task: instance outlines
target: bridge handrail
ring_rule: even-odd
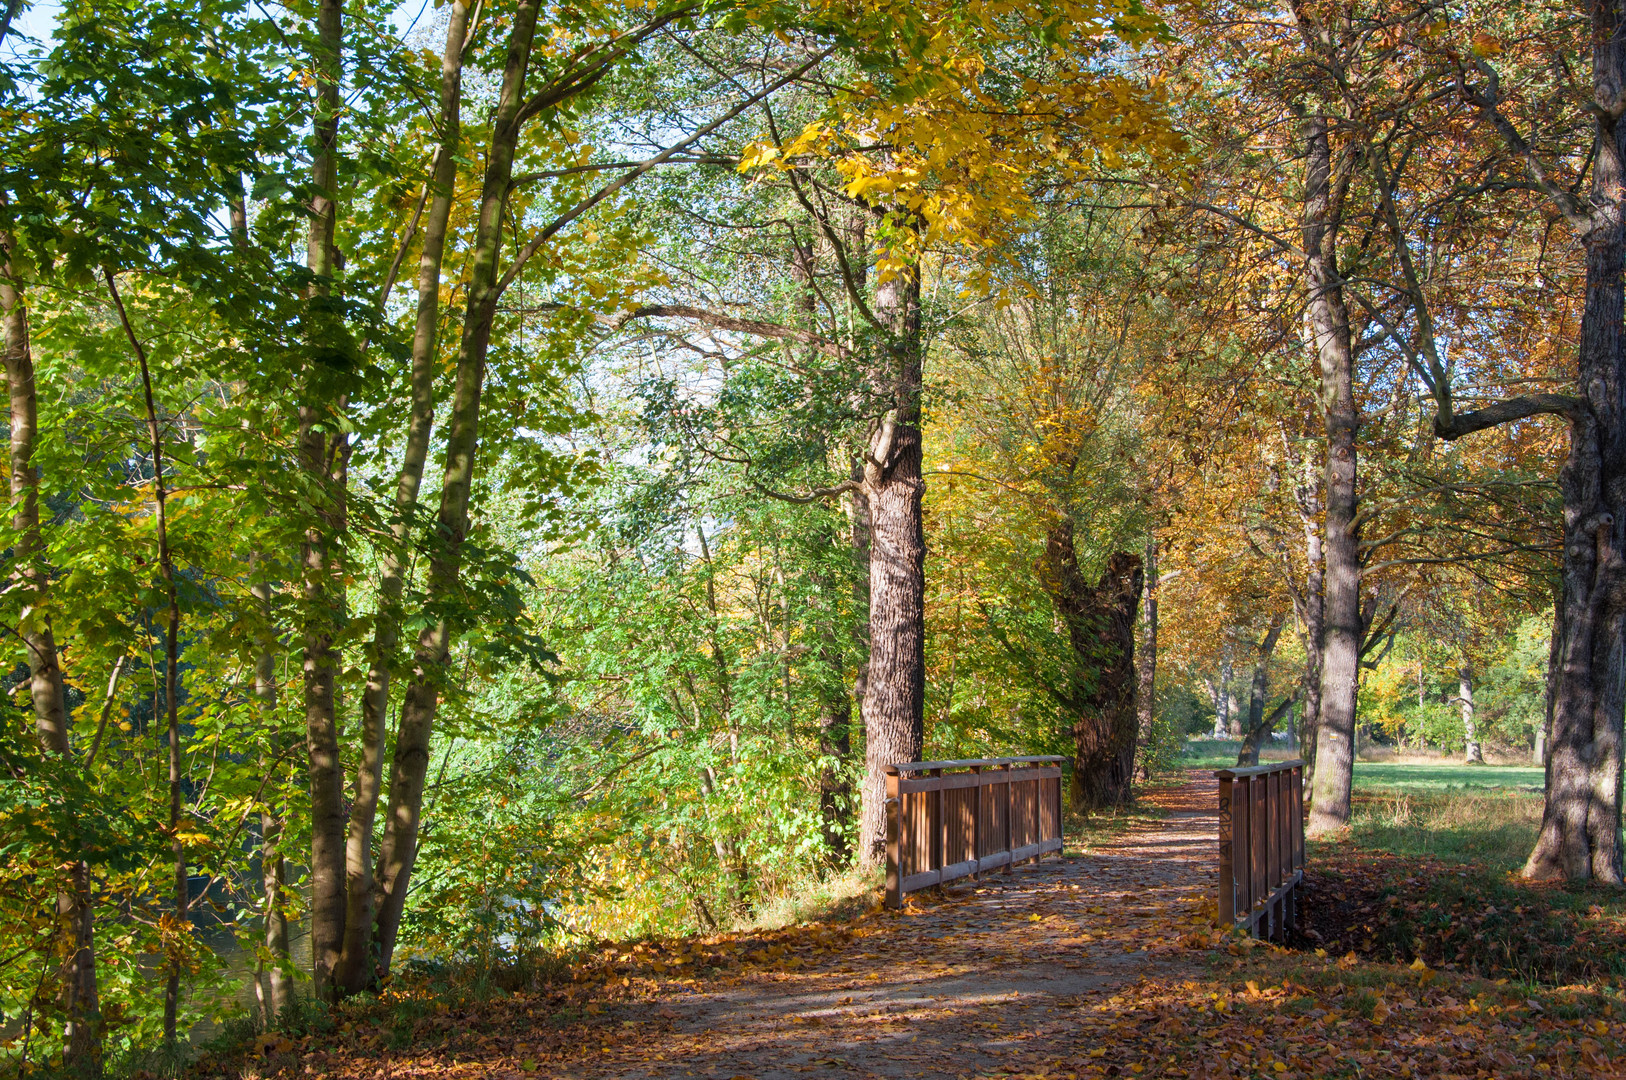
[[[898,908],[906,894],[961,878],[1011,866],[1062,849],[1061,755],[1034,755],[1015,757],[896,763],[886,767],[886,904]]]
[[[1305,855],[1303,821],[1303,759],[1215,771],[1219,784],[1219,851],[1218,916],[1221,927],[1242,926],[1256,936],[1278,939],[1297,924],[1297,894],[1304,877]]]

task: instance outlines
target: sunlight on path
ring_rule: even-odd
[[[611,1077],[747,1077],[764,1080],[826,1072],[885,1077],[957,1075],[1044,1067],[1088,1057],[1090,1046],[1077,1022],[1063,1023],[1080,1005],[1144,978],[1180,980],[1199,973],[1177,939],[1202,921],[1216,872],[1215,786],[1200,782],[1149,797],[1171,817],[1139,825],[1093,852],[955,886],[881,919],[880,932],[796,974],[762,972],[713,990],[703,982],[692,992],[653,1003],[629,1003],[610,1010],[625,1034],[585,1060],[547,1068],[550,1075],[588,1080]]]

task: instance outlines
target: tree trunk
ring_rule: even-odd
[[[335,274],[334,230],[336,221],[337,145],[342,73],[342,0],[319,0],[316,21],[316,107],[307,266],[314,278],[310,293],[311,322],[320,337],[308,343],[313,353],[305,402],[300,407],[300,463],[319,507],[308,529],[302,552],[303,576],[302,589],[307,611],[302,669],[311,819],[310,910],[314,990],[321,1000],[331,1000],[337,993],[335,977],[341,959],[345,927],[346,813],[343,768],[338,745],[335,681],[341,659],[334,647],[337,614],[343,595],[337,581],[336,562],[342,495],[334,481],[335,460],[343,455],[342,434],[327,437],[333,426],[329,402],[320,400],[319,362],[313,354],[334,344],[325,337],[335,332],[323,303]]]
[[[263,940],[267,961],[261,963],[256,980],[256,995],[263,1025],[269,1030],[284,1020],[293,997],[289,966],[289,931],[284,896],[286,871],[281,846],[285,812],[276,793],[276,775],[267,782],[273,794],[261,813],[261,852]],[[269,753],[264,767],[280,774],[283,745],[277,713],[278,703],[275,638],[271,630],[271,584],[262,582],[253,585],[253,592],[260,605],[264,623],[256,655],[255,688],[261,719],[267,731]]]
[[[1138,743],[1142,750],[1138,774],[1142,780],[1151,778],[1144,755],[1152,739],[1155,714],[1155,689],[1157,654],[1158,610],[1156,593],[1158,581],[1157,544],[1154,538],[1147,543],[1145,550],[1145,580],[1143,616],[1143,631],[1138,662],[1137,715]]]
[[[1067,627],[1073,657],[1070,685],[1051,692],[1072,716],[1073,759],[1070,792],[1073,808],[1084,811],[1124,805],[1131,799],[1137,726],[1134,627],[1143,585],[1141,557],[1127,553],[1113,553],[1099,581],[1092,587],[1077,567],[1073,520],[1064,517],[1048,534],[1041,581]]]
[[[924,721],[924,541],[921,509],[923,492],[920,401],[922,358],[918,267],[908,266],[877,286],[874,311],[890,331],[882,385],[890,409],[871,435],[862,488],[870,510],[870,653],[863,710],[866,764],[861,803],[860,859],[869,867],[884,862],[886,833],[885,767],[921,758]]]
[[[1217,679],[1207,680],[1215,715],[1212,738],[1216,740],[1223,740],[1229,737],[1231,729],[1230,708],[1232,696],[1229,686],[1233,674],[1228,645],[1227,650],[1223,657]]]
[[[373,985],[377,975],[377,914],[381,891],[373,859],[372,842],[382,778],[382,748],[391,690],[391,678],[403,617],[401,599],[409,566],[410,518],[416,507],[433,427],[440,291],[445,242],[454,194],[460,136],[461,69],[471,10],[464,0],[453,0],[450,7],[442,65],[439,143],[430,180],[431,194],[421,249],[407,429],[394,499],[391,537],[382,554],[377,623],[362,704],[362,752],[357,772],[346,847],[347,906],[344,944],[338,980],[341,991],[352,994]]]
[[[475,470],[480,406],[489,342],[500,292],[498,275],[503,219],[520,131],[525,82],[538,15],[538,0],[520,0],[512,13],[501,88],[494,115],[475,238],[469,261],[469,280],[446,443],[445,469],[431,550],[426,608],[432,611],[452,602],[460,589],[461,545],[468,531],[468,506]],[[416,645],[414,672],[403,699],[391,772],[390,797],[378,863],[377,963],[380,974],[389,970],[415,857],[429,751],[442,681],[450,659],[452,628],[442,619],[425,626]]]
[[[3,315],[4,357],[9,396],[10,450],[10,486],[14,528],[18,537],[15,553],[16,583],[21,592],[19,636],[27,654],[30,695],[37,735],[45,751],[67,759],[72,754],[62,674],[47,604],[49,588],[39,514],[39,476],[33,460],[38,431],[37,396],[26,304],[20,283],[13,277],[10,236],[0,235],[5,261],[0,267],[0,311]],[[89,867],[79,861],[70,868],[68,888],[58,895],[58,914],[72,938],[71,958],[61,973],[66,1011],[64,1062],[99,1072],[101,1041]]]
[[[1269,666],[1285,622],[1285,616],[1279,615],[1274,617],[1264,637],[1257,643],[1255,661],[1251,679],[1248,717],[1237,763],[1239,767],[1257,765],[1261,745],[1270,735],[1285,706],[1280,706],[1267,718],[1265,709],[1269,686]]]
[[[1304,232],[1308,297],[1307,322],[1318,360],[1326,444],[1322,661],[1320,720],[1309,834],[1322,835],[1342,829],[1349,821],[1354,748],[1359,651],[1361,643],[1359,533],[1356,484],[1358,411],[1354,399],[1354,360],[1348,315],[1336,260],[1339,208],[1334,205],[1330,143],[1326,118],[1318,116],[1308,122]]]
[[[1585,250],[1586,292],[1581,324],[1577,392],[1585,405],[1571,422],[1569,456],[1559,475],[1564,504],[1564,544],[1558,617],[1563,632],[1555,636],[1556,684],[1552,686],[1545,808],[1539,837],[1524,869],[1525,877],[1622,883],[1621,801],[1623,682],[1626,678],[1622,638],[1626,625],[1626,562],[1626,421],[1621,397],[1626,388],[1626,358],[1622,352],[1623,263],[1626,259],[1626,175],[1626,128],[1600,108],[1591,189],[1592,227],[1581,239]],[[1593,83],[1598,102],[1615,102],[1626,89],[1626,5],[1620,0],[1602,0],[1592,5]]]
[[[1303,787],[1306,793],[1313,791],[1321,720],[1321,686],[1323,670],[1322,641],[1323,629],[1323,592],[1324,586],[1320,486],[1313,473],[1313,460],[1307,456],[1304,465],[1305,476],[1295,492],[1305,539],[1306,576],[1299,614],[1305,658],[1301,687],[1303,710],[1299,725],[1300,757],[1306,762]]]
[[[10,491],[15,535],[13,587],[19,589],[19,636],[28,656],[29,690],[37,735],[45,752],[64,758],[71,756],[69,725],[60,663],[48,609],[49,587],[39,513],[39,477],[34,461],[38,427],[37,394],[25,298],[11,261],[13,238],[0,232],[0,339],[9,393],[10,456]],[[99,1074],[101,1063],[101,1031],[93,925],[91,875],[87,864],[78,860],[68,870],[68,886],[57,898],[58,916],[73,941],[61,975],[63,999],[67,1016],[64,1031],[64,1065]]]
[[[1465,764],[1485,764],[1475,722],[1475,706],[1473,694],[1473,673],[1471,665],[1465,662],[1459,669],[1459,703],[1465,734]]]

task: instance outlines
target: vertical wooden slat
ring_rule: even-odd
[[[1234,781],[1226,776],[1219,779],[1219,804],[1218,808],[1220,868],[1218,890],[1218,917],[1221,928],[1228,928],[1236,922],[1236,884],[1233,854],[1233,821],[1232,800]]]
[[[1012,816],[1013,806],[1013,799],[1012,784],[1007,776],[1002,785],[1004,793],[1002,801],[1003,807],[1002,850],[1012,850],[1013,828]],[[1008,873],[1011,868],[1011,863],[1007,862],[1003,870]],[[1004,771],[1008,774],[1010,770],[1009,764],[1003,766]]]
[[[925,869],[932,870],[941,869],[944,865],[944,792],[939,788],[930,792],[929,807],[929,861]],[[942,769],[931,769],[928,775],[935,777],[942,777]]]
[[[1303,766],[1294,768],[1294,809],[1293,814],[1296,855],[1295,870],[1302,870],[1305,865],[1303,798],[1303,785],[1304,773]]]
[[[1262,905],[1268,898],[1268,826],[1265,819],[1266,805],[1266,784],[1260,782],[1260,777],[1255,777],[1251,785],[1253,791],[1250,836],[1253,843],[1252,861],[1255,907]]]
[[[971,858],[980,860],[984,854],[982,850],[983,820],[983,786],[980,778],[982,770],[982,765],[973,765],[970,770],[979,777],[977,786],[971,789],[972,795]],[[980,871],[976,876],[980,877]]]
[[[900,908],[902,903],[901,881],[900,822],[901,808],[899,796],[899,773],[894,770],[886,774],[886,790],[887,854],[885,900],[889,907]]]
[[[1239,916],[1245,917],[1251,913],[1253,903],[1251,861],[1250,813],[1251,793],[1247,777],[1236,779],[1233,791],[1233,817],[1236,894]]]

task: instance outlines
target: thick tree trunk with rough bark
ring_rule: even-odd
[[[1626,557],[1626,354],[1622,354],[1623,276],[1626,260],[1626,132],[1617,103],[1626,101],[1626,2],[1599,0],[1591,5],[1596,136],[1588,231],[1582,236],[1586,273],[1576,387],[1582,405],[1571,418],[1569,455],[1559,477],[1564,504],[1564,544],[1555,632],[1556,679],[1551,686],[1546,795],[1542,827],[1523,872],[1528,878],[1586,880],[1621,885],[1622,728],[1626,694]]]
[[[860,858],[866,866],[883,863],[886,833],[885,768],[894,763],[919,760],[923,743],[924,711],[924,544],[921,506],[923,493],[920,397],[922,371],[919,276],[912,265],[876,287],[875,315],[889,330],[879,381],[889,408],[870,438],[863,484],[870,520],[869,659],[863,709],[866,766],[861,798]]]
[[[432,608],[451,601],[459,589],[462,543],[469,528],[468,509],[475,469],[481,399],[490,338],[500,293],[499,274],[503,220],[521,128],[521,112],[538,11],[536,0],[521,0],[512,11],[501,88],[495,109],[469,272],[468,294],[461,335],[446,444],[445,467],[430,558],[426,603]],[[413,674],[403,699],[391,774],[389,802],[377,871],[378,905],[376,939],[379,972],[388,973],[417,848],[430,745],[444,674],[450,659],[452,629],[445,621],[434,621],[419,634]]]
[[[1149,779],[1150,775],[1144,760],[1144,751],[1150,745],[1155,717],[1155,690],[1157,657],[1158,611],[1157,589],[1158,581],[1157,544],[1155,539],[1147,543],[1145,550],[1145,579],[1143,609],[1143,630],[1137,662],[1138,675],[1137,702],[1137,740],[1143,756],[1137,773],[1141,779]]]
[[[1348,823],[1354,754],[1356,700],[1362,628],[1359,606],[1362,571],[1360,562],[1357,493],[1357,435],[1359,416],[1354,397],[1354,351],[1337,258],[1340,209],[1335,187],[1327,120],[1319,115],[1307,122],[1307,155],[1303,229],[1308,297],[1306,322],[1319,365],[1321,404],[1326,441],[1321,711],[1316,750],[1317,759],[1309,832],[1317,836],[1341,829]]]
[[[1239,767],[1257,765],[1261,744],[1269,738],[1276,722],[1291,703],[1291,698],[1267,716],[1266,708],[1269,686],[1269,666],[1285,622],[1285,616],[1279,615],[1274,617],[1265,634],[1256,645],[1255,658],[1250,684],[1249,706],[1243,741],[1237,763]]]
[[[45,751],[66,759],[72,752],[62,673],[48,609],[49,583],[39,513],[39,477],[34,458],[38,429],[38,400],[24,290],[12,271],[12,237],[0,233],[0,344],[8,387],[10,438],[10,488],[13,528],[17,536],[13,557],[16,570],[12,584],[20,595],[19,636],[27,654],[29,691],[38,739]],[[92,885],[89,867],[82,861],[70,866],[68,886],[57,898],[58,916],[72,942],[61,974],[62,998],[67,1016],[64,1032],[64,1065],[99,1073],[101,1065],[101,1029],[91,900]]]
[[[1088,583],[1077,565],[1073,521],[1065,517],[1049,530],[1040,579],[1068,630],[1073,666],[1068,685],[1050,690],[1072,719],[1073,756],[1070,794],[1073,808],[1083,811],[1123,805],[1131,799],[1138,725],[1134,655],[1134,628],[1143,585],[1141,557],[1124,552],[1114,553],[1097,583]]]

